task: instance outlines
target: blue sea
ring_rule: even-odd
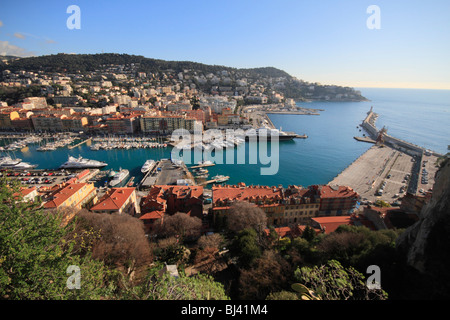
[[[314,184],[325,184],[330,181],[373,145],[367,143],[356,141],[353,136],[362,136],[364,132],[358,127],[371,107],[379,116],[376,124],[378,128],[386,127],[390,135],[394,136],[442,154],[447,153],[447,147],[450,143],[450,90],[385,89],[375,88],[356,88],[371,101],[357,102],[320,102],[296,103],[303,107],[321,109],[320,115],[289,115],[273,114],[269,115],[275,126],[284,130],[308,135],[308,139],[298,139],[280,142],[278,170],[275,175],[261,175],[261,168],[270,164],[249,164],[250,149],[248,143],[237,148],[245,148],[246,164],[219,164],[208,168],[210,177],[219,174],[230,176],[229,184],[245,183],[249,185],[280,185],[287,186],[292,184],[306,186]],[[109,165],[105,169],[127,168],[137,181],[143,177],[139,170],[146,159],[157,159],[170,158],[171,148],[155,149],[93,151],[85,144],[71,150],[66,148],[44,152],[35,151],[38,145],[31,145],[23,151],[16,151],[14,155],[43,169],[51,169],[57,167],[67,160],[68,155],[76,156],[81,155],[86,158],[106,161]]]

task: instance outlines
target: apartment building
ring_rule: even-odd
[[[31,121],[32,119],[33,126],[36,131],[53,131],[51,132],[63,131],[62,117],[64,116],[60,115],[49,115],[44,114],[40,115],[35,115],[31,116]]]
[[[142,116],[140,120],[141,131],[145,133],[152,133],[169,134],[178,129],[185,129],[189,131],[189,132],[193,132],[196,124],[202,129],[202,123],[193,118],[189,118],[184,116]]]
[[[96,213],[109,213],[128,214],[132,216],[137,216],[140,212],[140,208],[137,202],[136,188],[132,187],[124,187],[122,188],[113,188],[107,191],[99,200],[90,210]]]

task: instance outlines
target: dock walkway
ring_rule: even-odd
[[[75,144],[77,145],[68,146],[68,149],[72,149],[81,145],[89,141],[90,140],[92,140],[92,136],[91,138],[89,138],[80,142],[81,143]]]

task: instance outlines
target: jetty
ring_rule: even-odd
[[[222,177],[215,179],[207,180],[203,182],[198,183],[198,185],[202,186],[215,183],[220,182],[224,182],[228,180],[229,180],[230,177],[228,176],[224,176],[226,177]]]
[[[361,137],[355,136],[354,139],[358,141],[370,143],[375,144],[376,142],[376,141],[370,138],[366,137]]]
[[[88,138],[88,139],[82,141],[74,145],[68,146],[68,149],[72,149],[81,145],[91,140],[92,140],[92,138]]]
[[[208,163],[204,164],[201,164],[189,167],[192,169],[196,169],[206,167],[214,166],[216,164],[214,163]]]

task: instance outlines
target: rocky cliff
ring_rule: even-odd
[[[419,221],[409,228],[401,235],[397,241],[397,245],[400,250],[404,252],[407,264],[424,274],[436,280],[440,279],[441,283],[450,278],[447,270],[450,265],[450,160],[448,157],[442,164],[436,175],[431,199],[422,209],[419,217]]]

